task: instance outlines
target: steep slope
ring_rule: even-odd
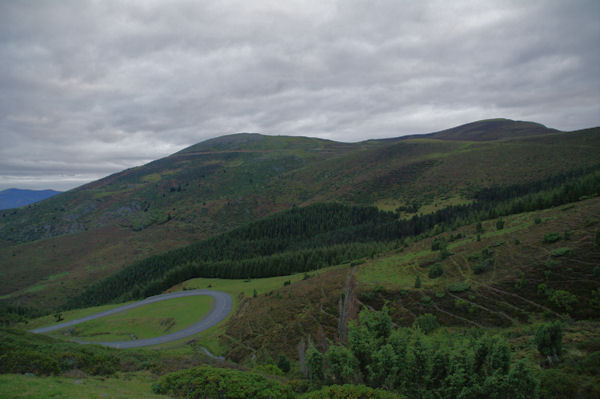
[[[66,297],[81,291],[88,283],[104,277],[141,258],[185,245],[204,237],[211,236],[292,206],[319,202],[338,201],[349,204],[374,205],[390,210],[409,205],[417,212],[430,212],[445,205],[468,202],[472,194],[481,188],[541,180],[559,174],[593,167],[598,164],[597,155],[600,149],[600,128],[564,133],[539,128],[538,135],[491,141],[465,141],[473,130],[471,126],[453,135],[454,139],[421,138],[378,140],[349,144],[311,138],[238,134],[206,141],[167,157],[136,168],[129,169],[23,209],[4,211],[0,219],[0,271],[7,277],[0,288],[0,297],[14,302],[35,303],[42,297],[48,307],[62,303]],[[498,125],[493,123],[491,137],[508,137],[516,135],[514,125],[505,121]],[[479,122],[478,129],[484,129],[488,122]],[[511,130],[502,136],[501,125]]]

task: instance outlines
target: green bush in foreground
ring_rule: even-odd
[[[303,399],[377,399],[401,399],[406,397],[404,396],[383,390],[370,388],[363,385],[333,385],[321,389],[321,390],[310,392],[300,397]]]
[[[162,377],[152,388],[154,393],[170,395],[176,397],[194,399],[210,399],[214,398],[243,399],[247,398],[266,399],[291,399],[295,397],[289,385],[282,384],[255,373],[229,369],[215,368],[207,366],[201,366],[168,374]]]
[[[113,375],[119,366],[120,360],[117,355],[124,355],[108,348],[92,346],[83,346],[78,344],[56,340],[45,336],[28,333],[20,330],[0,330],[0,374],[9,373],[32,373],[38,375],[56,375],[69,370],[78,369],[92,375]]]

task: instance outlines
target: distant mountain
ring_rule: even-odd
[[[0,210],[22,207],[34,203],[38,202],[61,193],[59,191],[51,190],[31,190],[11,188],[1,191],[0,192]]]

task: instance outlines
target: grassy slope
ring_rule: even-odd
[[[0,375],[0,397],[7,398],[26,398],[31,399],[35,398],[78,399],[106,398],[119,399],[149,399],[168,398],[168,396],[153,394],[151,390],[152,385],[156,378],[146,373],[130,373],[107,378],[103,377],[71,378],[67,377],[33,377],[15,374]]]
[[[0,270],[11,277],[0,286],[0,297],[15,303],[56,306],[90,282],[115,272],[133,261],[231,228],[293,205],[335,200],[355,204],[376,204],[389,209],[418,199],[422,206],[420,212],[431,210],[435,204],[464,203],[466,194],[480,187],[532,181],[572,169],[591,166],[596,163],[600,140],[598,128],[574,133],[551,133],[543,136],[496,141],[467,141],[424,139],[387,140],[348,144],[298,137],[270,137],[255,135],[235,135],[208,141],[142,167],[130,169],[30,207],[4,213],[0,220]],[[69,272],[56,281],[48,281],[49,276]],[[25,241],[49,236],[44,240],[17,244],[12,240]]]

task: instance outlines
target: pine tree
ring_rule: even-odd
[[[358,367],[358,361],[351,351],[347,347],[332,345],[327,351],[325,356],[329,365],[328,376],[332,383],[341,385],[354,382]]]
[[[553,360],[558,361],[562,351],[562,341],[563,327],[561,322],[557,320],[553,323],[540,326],[536,331],[535,340],[539,353],[546,357],[548,362],[551,364]]]
[[[539,397],[539,382],[531,373],[523,363],[524,362],[518,361],[508,375],[508,385],[511,391],[506,397],[509,397],[513,399],[535,399]]]
[[[501,218],[499,218],[496,223],[496,226],[497,230],[502,230],[504,227],[505,223],[503,219]]]
[[[398,371],[398,360],[393,348],[389,343],[380,347],[373,355],[372,363],[367,367],[368,371],[368,380],[370,385],[374,387],[382,387],[386,389],[392,389],[396,379],[396,375]]]
[[[418,274],[415,280],[414,287],[417,288],[421,288],[422,285],[421,280],[419,275]]]
[[[427,389],[427,382],[429,379],[429,357],[426,349],[423,343],[421,336],[417,334],[412,346],[409,350],[406,361],[407,373],[407,379],[406,384],[409,397],[419,399],[423,397]]]
[[[324,377],[323,362],[323,355],[311,344],[307,351],[306,356],[306,361],[309,374],[309,378],[313,384],[319,384],[323,381]]]

